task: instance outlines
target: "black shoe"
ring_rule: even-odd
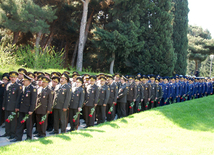
[[[59,133],[55,133],[54,131],[52,132],[48,133],[50,134],[57,134]]]
[[[8,137],[9,135],[8,136],[5,132],[5,134],[0,136],[1,137]]]
[[[86,126],[82,128],[87,128],[89,126]]]
[[[42,135],[39,134],[37,134],[32,137],[40,137]]]
[[[16,136],[11,136],[7,139],[14,139],[15,137]]]
[[[26,138],[25,141],[30,140],[32,139],[30,138]]]
[[[5,124],[4,126],[1,127],[4,128],[5,128]]]
[[[36,132],[33,132],[33,134],[38,134],[38,131],[34,131]]]
[[[40,136],[37,138],[44,138],[46,136]]]
[[[27,130],[25,129],[23,133],[23,134],[27,134]]]
[[[50,132],[54,129],[50,128],[46,130],[48,131],[49,132]]]
[[[13,139],[9,141],[12,142],[17,142],[22,140]]]

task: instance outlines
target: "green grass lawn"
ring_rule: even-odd
[[[101,155],[106,154],[124,155],[135,154],[186,154],[194,155],[197,154],[214,154],[214,96],[204,98],[166,106],[140,113],[108,123],[101,124],[95,127],[92,127],[87,129],[50,137],[47,137],[42,139],[16,143],[11,145],[0,148],[0,155],[6,154],[10,155],[15,154],[40,154],[55,154],[59,155],[64,154],[97,154]]]

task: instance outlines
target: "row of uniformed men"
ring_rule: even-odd
[[[168,83],[168,78],[164,78],[162,83],[161,78],[157,77],[156,82],[153,74],[149,79],[145,76],[135,78],[131,76],[127,78],[118,74],[113,77],[109,75],[99,74],[97,77],[86,74],[81,79],[78,73],[73,72],[71,84],[69,80],[68,72],[62,74],[54,72],[50,75],[46,74],[39,72],[35,74],[31,73],[27,73],[25,69],[21,69],[17,72],[10,72],[10,83],[6,86],[6,90],[4,94],[3,109],[5,112],[5,119],[13,112],[19,112],[18,122],[16,117],[10,123],[6,123],[6,132],[4,136],[10,136],[9,138],[13,141],[18,141],[22,139],[23,131],[25,127],[21,122],[25,115],[29,113],[29,119],[26,120],[27,136],[28,140],[32,138],[32,127],[34,122],[32,117],[36,114],[38,137],[44,137],[47,125],[51,128],[51,124],[54,124],[54,129],[53,134],[59,133],[59,123],[61,126],[61,131],[62,133],[66,132],[66,127],[69,119],[70,120],[71,130],[78,129],[79,115],[76,121],[73,120],[74,115],[83,108],[83,112],[87,127],[94,125],[95,113],[97,117],[97,123],[104,123],[106,114],[108,122],[109,121],[113,120],[116,112],[119,118],[126,116],[133,113],[155,107],[161,105],[168,104],[176,98],[176,102],[184,101],[181,96],[188,97],[189,100],[195,95],[196,97],[200,97],[205,94],[209,95],[208,91],[200,95],[200,93],[191,95],[188,91],[180,93],[185,88],[192,91],[192,87],[191,82],[183,82],[183,77],[172,78],[170,83]],[[54,115],[54,119],[46,119],[43,124],[39,123],[45,114]],[[96,112],[89,116],[92,108],[96,107]],[[35,107],[42,104],[37,110],[33,114]],[[113,106],[113,110],[110,114],[108,112]],[[52,77],[52,82],[50,83],[50,76]],[[48,114],[53,110],[53,114]],[[24,84],[23,88],[20,84]],[[37,80],[37,84],[34,80],[33,79]],[[16,126],[16,122],[19,124]]]

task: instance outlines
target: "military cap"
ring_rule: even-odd
[[[44,76],[42,78],[42,82],[47,83],[51,82],[50,81],[50,79],[48,77]]]
[[[45,76],[43,75],[39,75],[37,78],[38,81],[42,81],[42,78]]]
[[[122,75],[121,79],[122,79],[126,81],[129,80],[124,76]]]
[[[137,77],[141,78],[141,76],[142,76],[140,72],[139,74],[138,72]]]
[[[179,78],[182,79],[183,79],[183,75],[179,75]]]
[[[9,81],[9,73],[5,73],[2,75],[2,79],[4,79],[8,81]]]
[[[130,80],[134,79],[134,76],[131,75],[127,78]]]
[[[83,83],[83,79],[81,77],[77,77],[76,81],[79,82]]]
[[[76,71],[75,71],[71,74],[80,74]]]
[[[90,77],[90,75],[88,74],[83,74],[84,79],[86,77]]]
[[[100,80],[103,81],[107,80],[106,79],[105,76],[100,76]]]
[[[44,76],[45,74],[42,72],[37,72],[37,76],[42,75]]]
[[[27,74],[27,71],[23,68],[19,68],[18,71],[18,73],[23,74]]]
[[[50,78],[51,75],[48,73],[46,72],[44,73],[46,77],[47,74]]]
[[[106,78],[109,79],[113,79],[113,76],[111,75],[106,75]]]
[[[69,76],[65,73],[64,72],[61,76],[61,78],[65,78],[67,81],[68,83],[69,81]]]
[[[96,80],[96,77],[94,76],[90,76],[89,79],[92,80]]]
[[[80,76],[79,74],[74,74],[73,73],[72,78],[76,78]]]
[[[120,73],[116,73],[115,72],[114,77],[116,76],[117,77],[121,77],[121,74]]]
[[[28,72],[27,75],[28,76],[31,78],[35,78],[35,74],[31,72]]]
[[[68,75],[70,75],[70,72],[66,71],[62,72],[65,73]]]
[[[55,76],[51,78],[53,82],[54,81],[58,83],[60,82],[60,78],[56,76]]]
[[[140,77],[136,77],[135,79],[136,83],[138,81],[140,81]]]
[[[24,73],[24,77],[23,81],[27,81],[25,80],[31,81],[31,78],[25,74]]]
[[[36,77],[37,75],[37,71],[35,71],[33,72]]]
[[[52,72],[51,75],[51,77],[60,77],[62,75],[58,73],[60,72]]]
[[[154,79],[155,81],[155,75],[151,74],[150,77],[150,79]]]
[[[10,71],[12,72],[9,72],[9,76],[12,77],[17,77],[18,76],[18,72],[14,71]]]

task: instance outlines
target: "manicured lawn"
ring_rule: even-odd
[[[55,154],[59,155],[64,154],[71,154],[69,155],[78,154],[100,154],[98,155],[109,154],[121,155],[128,154],[173,154],[214,154],[214,96],[204,98],[166,106],[132,115],[109,123],[105,123],[95,127],[87,128],[87,129],[61,135],[53,136],[42,139],[17,143],[0,148],[0,155],[6,154],[10,155],[15,154],[35,154],[40,155],[45,154]]]

